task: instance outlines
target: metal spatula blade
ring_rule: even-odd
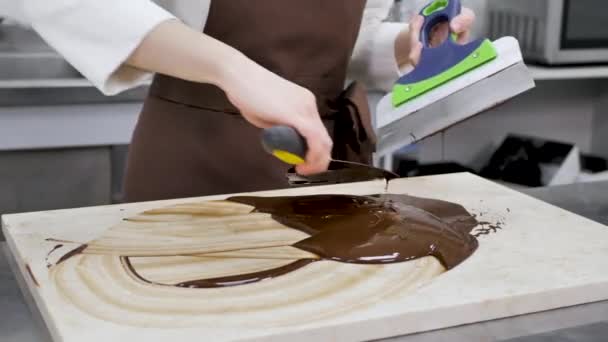
[[[390,180],[399,177],[397,174],[383,169],[373,167],[363,164],[338,160],[332,160],[329,166],[328,171],[314,175],[306,176],[299,175],[295,172],[295,168],[290,169],[287,175],[289,184],[294,187],[313,186],[366,181],[378,179]],[[276,126],[263,131],[262,142],[266,151],[283,161],[292,165],[296,165],[304,162],[307,149],[306,141],[295,129],[285,126]]]
[[[328,171],[319,174],[308,176],[298,175],[293,168],[289,170],[287,176],[290,186],[297,187],[333,184],[359,182],[368,180],[383,179],[387,180],[398,178],[398,175],[383,169],[376,168],[361,164],[343,161],[332,160]]]

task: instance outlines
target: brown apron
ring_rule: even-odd
[[[260,141],[260,130],[247,122],[229,101],[223,91],[212,85],[191,82],[163,75],[156,75],[135,130],[130,150],[125,182],[126,201],[142,201],[283,188],[287,186],[285,174],[289,167],[263,151]],[[366,0],[213,0],[204,32],[239,50],[256,62],[279,75],[312,91],[316,96],[319,110],[334,142],[333,158],[369,163],[375,142],[365,90],[356,83],[344,90],[346,71],[358,33]]]

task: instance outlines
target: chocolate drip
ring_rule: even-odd
[[[79,247],[67,253],[60,258],[56,263],[56,265],[58,265],[65,261],[74,256],[82,253],[88,246],[87,244],[84,244]]]
[[[40,287],[40,286],[36,278],[33,273],[29,264],[25,264],[26,270],[36,287]]]
[[[301,268],[317,260],[313,259],[301,259],[283,266],[272,269],[262,271],[239,275],[214,278],[189,281],[180,283],[174,286],[189,288],[211,288],[244,285],[253,283],[268,279],[274,278],[291,272]]]
[[[54,252],[58,249],[63,247],[63,244],[56,244],[53,249],[48,252],[45,258],[46,264],[47,264],[47,268],[49,268],[53,265],[49,262],[49,259],[52,253]]]
[[[63,247],[63,244],[58,244],[54,246],[52,250],[50,250],[47,254],[47,258],[55,251],[60,248]]]
[[[315,259],[300,259],[283,266],[267,270],[231,276],[193,280],[179,283],[171,286],[187,288],[212,288],[233,286],[250,284],[264,280],[274,278],[294,271],[318,260]],[[166,286],[168,284],[160,284],[149,280],[143,277],[136,271],[131,262],[129,257],[121,257],[121,262],[126,269],[135,277],[139,280],[145,283],[157,285],[162,285]]]
[[[160,284],[149,280],[143,277],[136,271],[131,262],[129,257],[121,256],[120,261],[125,269],[133,276],[139,280],[145,283],[157,285],[163,285],[165,284]]]

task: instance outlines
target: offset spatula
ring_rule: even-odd
[[[338,160],[331,160],[328,171],[310,176],[306,176],[298,175],[293,168],[287,173],[289,185],[295,187],[357,182],[378,179],[384,179],[388,180],[400,177],[393,172],[363,164]],[[305,162],[305,158],[308,148],[306,141],[295,129],[287,126],[276,126],[264,130],[262,137],[262,143],[266,151],[286,163],[292,165],[297,165]]]

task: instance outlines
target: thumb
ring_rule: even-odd
[[[421,30],[424,23],[424,17],[417,15],[412,20],[410,26],[410,40],[409,44],[410,48],[409,60],[411,65],[415,66],[418,64],[422,50],[423,45],[420,41]]]
[[[412,47],[415,43],[420,41],[421,30],[424,23],[424,17],[420,15],[415,15],[410,22],[410,44]]]

